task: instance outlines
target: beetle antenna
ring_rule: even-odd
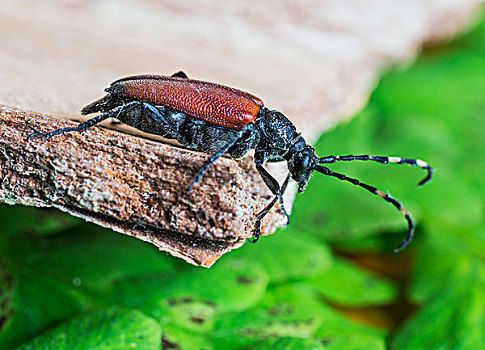
[[[377,156],[361,155],[353,156],[355,155],[337,156],[331,155],[325,157],[319,158],[319,164],[327,164],[334,163],[340,161],[352,161],[356,160],[363,161],[372,161],[377,162],[383,164],[395,163],[396,164],[406,164],[412,166],[417,166],[427,171],[427,176],[417,184],[421,186],[430,181],[432,177],[432,173],[433,169],[424,161],[419,159],[410,159],[398,157]]]
[[[389,195],[381,191],[374,187],[367,184],[363,183],[356,179],[348,177],[344,174],[338,173],[332,171],[326,167],[320,165],[316,165],[314,169],[320,173],[326,175],[338,178],[340,180],[349,182],[357,186],[359,186],[369,191],[370,192],[379,196],[396,207],[404,216],[408,224],[408,233],[405,239],[394,250],[395,254],[403,249],[412,241],[414,234],[414,225],[412,220],[409,214],[405,208],[396,200]]]

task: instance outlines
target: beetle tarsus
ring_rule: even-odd
[[[426,177],[418,183],[418,186],[422,186],[424,185],[432,179],[433,170],[430,166],[425,163],[426,165],[426,166],[421,168],[425,169],[428,172]]]
[[[43,139],[45,140],[50,138],[56,135],[61,134],[66,132],[75,131],[79,131],[79,127],[70,127],[68,128],[58,129],[48,133],[34,133],[28,136],[27,140],[29,140],[32,138],[39,136]]]
[[[288,185],[291,178],[291,174],[288,174],[282,186],[281,187],[281,193],[279,199],[279,201],[282,211],[286,218],[286,225],[289,225],[290,223],[290,217],[284,205],[284,197],[283,197]]]
[[[29,141],[33,138],[40,136],[44,137],[43,138],[48,134],[42,133],[32,133],[34,134],[30,134],[27,138],[27,141]]]
[[[282,197],[282,192],[280,187],[277,181],[262,165],[257,163],[256,167],[266,185],[274,195],[274,197],[270,203],[259,213],[258,213],[255,225],[254,231],[253,238],[251,242],[254,243],[259,239],[261,223],[262,220],[274,206]],[[283,206],[283,210],[287,216],[286,212]]]
[[[185,78],[188,79],[188,77],[185,72],[181,71],[177,72],[173,74],[172,75],[171,77]]]
[[[275,196],[271,202],[258,214],[253,232],[253,238],[249,241],[252,243],[256,243],[259,239],[260,235],[261,223],[262,220],[268,213],[278,200],[280,196]]]
[[[401,251],[405,248],[406,248],[409,243],[413,240],[414,234],[414,224],[409,214],[405,215],[405,216],[408,223],[408,227],[409,227],[407,236],[405,238],[392,252],[397,253]]]
[[[256,231],[256,228],[253,232],[253,237],[249,239],[249,242],[252,243],[257,243],[259,239],[260,235],[260,229],[259,227]]]

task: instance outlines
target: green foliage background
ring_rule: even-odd
[[[436,170],[435,177],[429,185],[419,189],[415,185],[424,174],[410,167],[360,163],[336,164],[332,168],[389,191],[405,205],[417,223],[417,236],[410,248],[399,254],[390,253],[405,235],[405,222],[396,210],[379,198],[336,179],[314,175],[306,194],[296,199],[291,226],[271,236],[226,255],[212,269],[196,268],[158,251],[152,246],[53,211],[0,205],[0,350],[18,346],[22,349],[155,349],[161,347],[183,349],[443,349],[485,349],[485,240],[484,207],[485,179],[485,20],[472,32],[444,46],[428,49],[410,68],[394,70],[384,76],[365,109],[349,122],[323,135],[316,147],[318,154],[389,154],[426,159]]]

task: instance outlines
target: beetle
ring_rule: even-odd
[[[283,205],[283,195],[290,180],[297,181],[299,193],[303,193],[311,174],[315,171],[361,187],[390,203],[403,214],[408,224],[408,234],[394,251],[399,252],[413,240],[414,224],[408,212],[396,199],[374,187],[340,173],[334,172],[324,165],[342,161],[371,161],[384,164],[393,163],[420,167],[427,171],[426,177],[418,183],[420,187],[432,178],[432,169],[424,160],[396,157],[361,155],[330,155],[323,157],[317,157],[312,146],[308,145],[292,123],[281,112],[266,108],[261,99],[249,93],[219,84],[190,79],[181,71],[170,76],[150,75],[132,76],[116,80],[106,89],[107,95],[84,107],[81,113],[85,115],[98,112],[101,114],[74,127],[59,129],[46,133],[32,133],[28,139],[38,136],[48,139],[52,136],[72,131],[83,131],[108,118],[113,117],[126,124],[145,132],[176,140],[188,148],[206,153],[211,155],[193,178],[188,188],[188,192],[200,181],[204,173],[218,158],[227,153],[234,159],[239,159],[254,148],[254,163],[264,182],[273,195],[272,199],[257,216],[254,226],[251,243],[259,240],[262,218],[279,202],[289,224],[289,217]],[[288,173],[282,185],[262,166],[266,163],[287,161]]]

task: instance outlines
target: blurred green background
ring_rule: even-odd
[[[388,191],[405,205],[417,224],[416,239],[403,253],[393,254],[392,250],[406,235],[406,223],[398,211],[383,200],[349,184],[317,174],[311,180],[304,195],[298,195],[294,206],[291,225],[271,236],[226,255],[210,269],[193,267],[144,243],[51,210],[0,205],[0,350],[19,346],[23,349],[156,349],[162,346],[169,349],[485,349],[485,226],[484,222],[485,126],[485,23],[483,19],[473,31],[445,45],[427,48],[415,63],[405,68],[394,68],[382,78],[365,109],[349,122],[324,134],[316,146],[318,155],[343,154],[399,155],[425,159],[436,169],[433,181],[421,189],[415,186],[425,173],[412,167],[363,163],[335,164],[331,168]]]

